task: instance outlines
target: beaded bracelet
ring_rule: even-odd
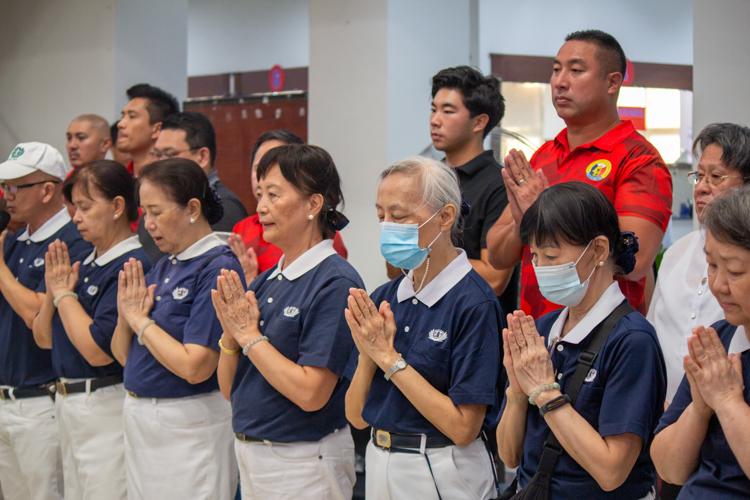
[[[57,308],[59,303],[61,299],[68,296],[73,297],[77,300],[78,300],[78,295],[74,292],[65,292],[61,294],[54,298],[53,303],[54,307]]]
[[[267,336],[263,335],[248,342],[242,349],[242,351],[243,355],[247,356],[248,350],[254,345],[262,341],[269,341],[269,338]]]
[[[150,320],[144,324],[140,329],[137,334],[137,341],[140,345],[144,345],[142,337],[146,329],[147,328],[152,325],[156,323],[156,321],[154,320]]]
[[[545,391],[553,389],[560,390],[560,386],[557,382],[548,384],[541,387],[536,390],[529,396],[528,400],[531,405],[536,405],[535,400],[536,396]]]

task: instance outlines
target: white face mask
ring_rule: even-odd
[[[538,266],[532,263],[540,290],[545,299],[555,304],[570,307],[575,307],[581,302],[587,290],[591,277],[596,269],[596,265],[588,278],[581,284],[576,268],[577,264],[590,246],[590,241],[586,248],[576,262],[570,262],[565,264],[552,266]]]

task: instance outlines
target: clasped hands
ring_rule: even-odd
[[[258,327],[260,315],[257,300],[253,291],[245,291],[239,275],[234,271],[222,270],[217,279],[217,288],[211,291],[212,301],[223,330],[222,343],[226,349],[237,349],[246,345],[251,341],[261,336]]]
[[[254,280],[258,273],[258,260],[254,250],[252,247],[247,247],[243,241],[241,236],[235,233],[231,233],[228,238],[227,243],[238,259],[245,275],[245,280],[248,285]]]
[[[741,354],[728,354],[714,329],[701,327],[693,328],[693,335],[687,340],[689,355],[684,357],[683,365],[690,385],[694,409],[708,419],[715,412],[719,412],[725,405],[739,401],[745,404],[741,359]]]
[[[384,372],[390,369],[401,356],[396,351],[393,346],[395,335],[397,329],[393,313],[388,302],[382,302],[379,309],[363,289],[351,288],[345,312],[345,318],[351,330],[353,339],[360,354],[360,362],[371,362],[381,368]]]
[[[508,397],[516,402],[525,403],[532,393],[543,386],[554,383],[554,370],[549,353],[545,345],[545,339],[539,335],[532,317],[525,315],[521,310],[507,315],[508,327],[503,330],[503,348],[504,352],[503,363],[508,375],[509,382]],[[539,394],[535,399],[538,406],[559,395],[559,391],[553,390],[548,390]]]
[[[512,215],[517,227],[520,227],[521,220],[525,212],[544,190],[550,186],[549,181],[541,170],[535,171],[526,158],[524,153],[515,149],[510,149],[504,160],[504,167],[501,171],[506,189],[508,200]]]
[[[71,265],[67,244],[57,239],[49,245],[48,250],[45,255],[45,281],[47,294],[52,300],[64,293],[73,292],[78,282],[80,262],[76,262]]]
[[[157,285],[146,286],[145,278],[142,263],[134,258],[130,258],[119,273],[117,302],[118,314],[130,326],[131,330],[138,332],[149,319],[149,315],[154,303],[154,291]]]

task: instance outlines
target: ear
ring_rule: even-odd
[[[606,77],[607,81],[607,93],[610,95],[616,95],[619,91],[623,83],[623,75],[617,71],[613,73],[609,73]]]
[[[610,244],[608,238],[602,235],[600,235],[593,240],[592,245],[594,251],[594,255],[593,257],[597,265],[600,262],[607,262],[610,254]]]
[[[480,132],[483,134],[486,127],[489,121],[489,116],[486,114],[481,114],[476,116],[472,119],[473,125],[472,132],[477,133],[475,132]]]
[[[113,206],[115,215],[119,218],[123,216],[125,211],[125,206],[126,206],[124,198],[121,196],[116,196],[112,201]]]
[[[311,195],[308,202],[309,204],[308,209],[310,214],[317,216],[323,208],[324,203],[324,199],[322,195],[318,193]]]
[[[210,164],[210,152],[207,147],[203,147],[198,150],[196,154],[198,158],[198,163],[204,171]]]
[[[153,127],[153,128],[151,137],[152,141],[156,141],[160,133],[162,125],[162,122],[159,122],[151,126]]]
[[[186,207],[188,211],[189,217],[197,221],[202,214],[201,205],[200,201],[193,197],[188,203]]]
[[[111,137],[105,137],[102,141],[101,143],[100,152],[104,154],[110,149],[112,145],[112,141]]]
[[[43,184],[43,190],[44,194],[41,202],[45,204],[50,202],[54,198],[56,191],[58,185],[50,181],[50,182]]]
[[[441,210],[440,219],[440,227],[441,231],[451,231],[453,225],[456,218],[456,207],[452,204],[448,204]]]

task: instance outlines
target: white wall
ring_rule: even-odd
[[[490,70],[489,53],[546,56],[554,56],[568,33],[583,29],[600,29],[615,36],[623,47],[628,58],[634,61],[676,64],[693,64],[693,23],[692,0],[629,0],[625,1],[579,0],[480,0],[479,13],[480,31],[480,66],[485,72]]]
[[[309,63],[309,0],[224,0],[220,2],[213,0],[190,0],[188,23],[188,75],[193,76],[269,69],[276,64],[286,67],[306,67]]]

